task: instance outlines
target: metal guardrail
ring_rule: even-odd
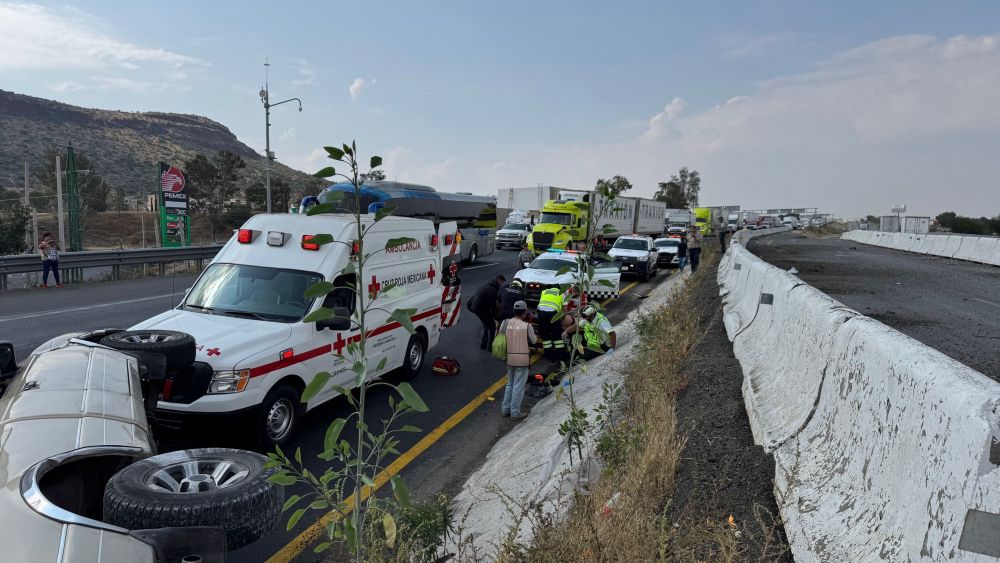
[[[214,258],[223,245],[208,245],[171,248],[132,249],[123,250],[70,252],[60,253],[59,260],[60,270],[67,270],[93,268],[112,268],[112,278],[117,279],[120,266],[151,264],[163,264],[184,261],[201,261]],[[0,256],[0,291],[7,290],[7,276],[13,274],[39,272],[42,266],[40,257],[36,254]]]

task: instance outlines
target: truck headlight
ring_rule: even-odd
[[[243,369],[241,370],[214,371],[208,392],[211,394],[224,394],[242,392],[245,388],[250,378],[250,369]]]
[[[641,262],[648,262],[649,258],[649,256],[648,255],[645,255],[637,257],[637,260]]]

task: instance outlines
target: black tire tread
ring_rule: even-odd
[[[205,526],[217,527],[225,530],[228,550],[232,550],[256,541],[272,530],[279,520],[284,498],[283,488],[266,480],[273,472],[269,470],[260,469],[258,476],[248,483],[235,486],[229,495],[223,494],[197,501],[198,494],[177,494],[161,493],[162,502],[154,502],[147,498],[138,498],[122,485],[123,480],[132,481],[141,476],[145,469],[134,464],[117,473],[107,484],[103,500],[104,521],[130,530],[169,527]],[[260,460],[261,468],[265,460]]]
[[[158,353],[165,357],[167,369],[171,371],[186,368],[194,362],[196,355],[196,343],[194,337],[186,333],[176,331],[156,330],[156,332],[177,334],[178,340],[152,343],[145,342],[137,343],[120,340],[119,338],[132,332],[147,332],[145,331],[123,331],[111,334],[102,338],[100,344],[117,350],[126,351]]]

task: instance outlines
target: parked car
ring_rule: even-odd
[[[517,272],[514,277],[523,283],[526,302],[537,302],[543,290],[553,287],[559,288],[578,282],[578,253],[572,251],[549,251],[541,254],[526,268]],[[594,275],[588,292],[588,298],[595,299],[617,298],[619,294],[621,271],[617,263],[592,257],[589,261],[594,267]],[[565,268],[565,272],[559,272]]]
[[[528,223],[508,223],[496,232],[496,245],[498,249],[513,248],[520,250],[527,242],[527,238],[532,229],[532,225]]]
[[[0,540],[6,561],[83,561],[103,563],[178,563],[182,561],[224,562],[226,551],[251,543],[269,532],[279,519],[283,500],[283,488],[267,481],[273,470],[265,469],[266,457],[252,452],[219,448],[193,449],[156,455],[155,419],[151,417],[166,374],[179,368],[156,351],[164,346],[189,347],[193,359],[195,343],[185,333],[104,331],[63,335],[40,346],[18,368],[11,343],[0,343],[0,435],[3,441],[0,470],[6,484],[0,493]],[[113,335],[129,351],[121,351],[107,345]]]
[[[654,244],[657,252],[657,266],[662,267],[677,267],[679,263],[678,251],[680,239],[672,237],[659,238],[654,240]]]
[[[620,266],[622,273],[634,274],[641,279],[648,281],[656,274],[658,255],[653,239],[647,236],[637,235],[629,235],[618,238],[608,253]]]

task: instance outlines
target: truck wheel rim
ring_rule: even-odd
[[[246,480],[250,473],[248,467],[241,463],[231,460],[212,459],[206,460],[191,459],[159,468],[146,475],[145,484],[151,489],[164,492],[175,493],[197,493],[230,487]]]
[[[418,342],[414,342],[414,343],[411,347],[408,355],[411,369],[415,371],[419,368],[422,358],[422,350],[420,345]]]
[[[145,343],[166,342],[176,340],[177,336],[173,334],[167,334],[155,332],[146,332],[142,333],[127,334],[119,339],[122,341],[136,343]]]
[[[273,404],[269,410],[266,422],[268,435],[271,439],[276,441],[284,438],[288,433],[292,424],[294,415],[294,411],[292,406],[288,399],[282,398]]]

